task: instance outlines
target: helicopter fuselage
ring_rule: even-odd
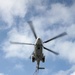
[[[45,58],[43,52],[42,44],[42,40],[39,38],[37,38],[36,42],[34,48],[35,46],[32,58],[33,63],[35,60],[37,63],[37,67],[39,70],[40,66],[39,68],[40,61],[44,62],[45,60]]]
[[[35,47],[34,50],[35,48],[34,53],[36,58],[39,62],[42,58],[43,56],[42,46],[42,42],[40,38],[39,37],[36,41]]]

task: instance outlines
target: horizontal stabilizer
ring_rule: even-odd
[[[46,69],[43,67],[38,67],[38,69]]]

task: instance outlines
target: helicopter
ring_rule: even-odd
[[[54,37],[43,42],[41,38],[37,37],[34,27],[32,21],[28,21],[28,23],[31,29],[34,36],[36,40],[35,44],[29,43],[13,42],[11,41],[9,42],[13,44],[17,44],[30,45],[34,45],[34,50],[31,56],[29,57],[33,60],[31,61],[34,62],[36,61],[37,62],[37,66],[35,67],[39,70],[40,69],[46,69],[44,67],[40,67],[40,63],[42,60],[43,64],[45,61],[45,57],[43,52],[43,48],[44,49],[56,55],[58,55],[60,54],[50,49],[47,48],[42,44],[47,43],[53,40],[63,36],[68,34],[65,32],[62,33]]]

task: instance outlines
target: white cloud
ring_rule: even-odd
[[[22,18],[24,17],[27,11],[27,6],[28,0],[17,0],[19,1],[15,0],[0,0],[0,17],[3,21],[7,23],[7,26],[4,27],[8,28],[11,27],[14,21],[14,16],[18,16]]]
[[[60,53],[59,58],[67,59],[70,63],[75,63],[75,44],[74,40],[75,36],[75,24],[74,22],[75,18],[74,20],[75,14],[75,3],[71,6],[68,7],[64,5],[59,3],[53,4],[52,4],[50,9],[45,9],[48,7],[43,5],[42,6],[41,0],[40,1],[28,0],[0,0],[0,17],[4,22],[9,23],[4,27],[7,28],[11,27],[14,23],[14,16],[18,16],[22,18],[24,18],[25,15],[29,9],[28,8],[30,4],[30,7],[32,3],[32,5],[34,4],[35,9],[36,7],[36,12],[38,12],[42,14],[43,15],[39,15],[35,17],[36,16],[33,16],[30,18],[33,22],[34,26],[36,30],[37,35],[43,39],[43,41],[53,37],[54,36],[59,34],[64,31],[65,31],[69,34],[66,37],[55,40],[50,42],[50,43],[44,45],[51,49],[56,51]],[[3,50],[5,53],[5,57],[8,58],[13,58],[11,57],[16,58],[14,57],[21,58],[28,59],[29,55],[30,56],[34,49],[34,45],[32,48],[32,46],[16,45],[10,44],[10,41],[22,42],[26,42],[27,44],[27,42],[34,43],[35,40],[34,39],[33,33],[31,31],[28,25],[24,23],[20,23],[19,26],[19,28],[16,28],[15,26],[9,31],[7,35],[8,35],[8,36],[3,44]],[[74,68],[73,66],[71,69],[64,71],[62,70],[57,73],[58,74],[52,74],[55,75],[75,75],[75,67],[73,64]],[[15,64],[15,69],[23,69],[23,65],[19,64],[17,64],[16,66]],[[45,52],[46,57],[47,56],[49,55],[54,56],[48,53],[50,52]],[[44,73],[44,74],[48,74],[49,72],[47,68]],[[0,75],[5,75],[2,73],[0,73]],[[58,25],[59,24],[61,25]]]
[[[74,29],[75,31],[74,16],[75,18],[74,12],[75,14],[74,8],[75,4],[71,5],[73,6],[68,7],[64,5],[59,3],[53,4],[51,5],[51,9],[46,10],[46,6],[44,6],[40,3],[42,2],[32,0],[31,2],[30,0],[31,4],[35,3],[34,5],[36,9],[36,11],[39,10],[37,11],[41,10],[40,13],[43,11],[46,11],[41,16],[39,15],[35,17],[33,15],[31,18],[32,22],[33,21],[35,29],[36,29],[36,32],[40,38],[41,37],[44,40],[48,39],[64,31],[67,31],[68,34],[67,37],[64,38],[60,38],[64,40],[57,40],[55,42],[55,40],[45,45],[48,47],[53,49],[54,50],[59,51],[61,57],[68,59],[71,62],[75,62],[75,54],[74,56],[75,50],[75,46],[74,48],[75,43],[71,41],[67,40],[68,41],[64,41],[67,39],[72,39],[70,38],[74,39],[75,35]],[[32,47],[30,45],[30,47],[28,46],[14,45],[9,44],[10,39],[12,41],[27,42],[31,42],[35,41],[32,39],[34,38],[32,32],[27,28],[30,28],[25,25],[23,26],[21,25],[24,23],[20,24],[20,30],[19,30],[20,32],[17,31],[17,29],[13,29],[9,31],[8,36],[8,41],[7,38],[3,47],[3,49],[5,52],[6,53],[6,57],[18,57],[25,58],[29,56],[30,55],[32,51]],[[24,17],[24,16],[28,9],[27,6],[28,1],[24,0],[19,0],[17,4],[16,0],[7,0],[7,3],[4,2],[4,0],[1,2],[0,3],[5,3],[5,6],[1,5],[0,6],[3,10],[6,10],[6,12],[3,12],[9,15],[10,17],[12,14],[12,19],[14,14],[14,16],[16,16]],[[59,23],[61,25],[56,25]],[[54,27],[55,28],[50,28],[50,27]],[[5,8],[8,7],[8,9]],[[3,17],[6,18],[6,16]],[[40,6],[42,7],[39,7]]]
[[[10,41],[20,42],[24,42],[29,43],[27,42],[32,42],[32,38],[31,40],[30,37],[25,36],[28,34],[24,35],[20,34],[16,29],[12,29],[8,34],[8,38],[5,42],[3,46],[3,49],[6,54],[6,58],[9,57],[13,57],[24,58],[28,58],[31,54],[33,50],[33,46],[30,46],[18,45],[11,44]]]
[[[45,69],[42,73],[42,75],[49,75],[47,74],[51,71],[50,70],[45,68]]]
[[[75,72],[74,72],[70,75],[75,75]]]
[[[6,75],[4,73],[0,73],[0,75]]]
[[[75,28],[75,24],[70,25],[72,26],[67,27],[68,36],[71,38],[75,38],[75,30],[74,32]]]
[[[75,66],[74,64],[71,68],[65,71],[63,70],[61,70],[55,74],[52,75],[74,75],[75,73]]]
[[[62,42],[57,42],[54,49],[58,51],[60,55],[58,56],[64,57],[64,58],[69,60],[69,62],[71,62],[75,63],[75,43],[69,41],[66,41]]]
[[[29,10],[29,7],[33,6],[33,4],[36,9],[36,11],[40,11],[38,10],[43,11],[45,7],[41,5],[42,1],[43,0],[38,1],[32,0],[17,0],[19,1],[15,0],[0,0],[0,19],[4,21],[6,23],[6,27],[5,25],[4,29],[7,28],[11,27],[13,25],[14,21],[14,17],[19,16],[20,18],[24,18],[26,14]]]
[[[62,40],[58,39],[60,40],[53,41],[55,42],[51,45],[50,45],[52,42],[46,45],[48,46],[48,47],[58,51],[61,57],[65,57],[64,58],[69,60],[71,62],[75,63],[75,44],[74,40],[75,36],[75,30],[74,32],[75,28],[74,19],[75,16],[73,15],[75,12],[75,11],[70,12],[72,11],[69,10],[75,10],[73,8],[75,4],[74,4],[70,7],[68,7],[62,4],[56,3],[58,4],[53,4],[51,9],[47,11],[49,12],[47,13],[42,18],[42,16],[35,18],[33,18],[34,24],[35,24],[35,28],[36,28],[38,33],[40,37],[41,36],[45,38],[44,39],[50,38],[56,35],[57,34],[62,33],[60,32],[66,31],[68,35],[65,37],[60,39],[63,39]],[[61,25],[58,26],[57,24],[58,28],[53,28],[52,30],[51,30],[47,28],[51,27],[51,25],[50,27],[51,23],[53,27],[53,23],[55,26],[56,27],[55,23],[56,25],[56,23],[60,23]],[[47,30],[46,31],[44,30],[46,27]],[[48,23],[50,22],[50,26]],[[40,30],[40,31],[39,31],[37,30]],[[41,31],[41,35],[40,32]],[[63,24],[65,25],[62,25]]]
[[[72,21],[72,17],[70,12],[70,8],[64,5],[65,4],[56,3],[58,4],[54,4],[50,7],[52,7],[50,12],[48,12],[52,14],[50,14],[51,18],[50,21],[53,23],[57,22],[60,23],[61,21],[61,25],[63,23],[64,25],[64,23],[67,24],[68,22],[68,24]],[[66,26],[67,25],[65,25],[65,26]]]
[[[48,25],[54,25],[52,24],[56,25],[55,24],[57,25],[57,22],[58,24],[59,22],[61,27],[63,23],[65,28],[66,27],[73,23],[74,21],[74,15],[73,15],[75,12],[74,10],[73,12],[74,8],[73,10],[75,4],[74,4],[70,7],[65,6],[64,4],[56,3],[51,5],[51,9],[46,9],[46,6],[44,6],[44,11],[46,11],[42,13],[42,15],[36,17],[32,17],[32,19],[35,23],[36,20],[37,24],[37,25],[41,26],[38,24],[42,23],[40,24],[43,25],[46,27]],[[36,6],[35,5],[35,7],[36,7]],[[37,8],[37,10],[38,10],[38,9]],[[60,9],[60,10],[59,11],[59,9]],[[40,12],[41,14],[41,11]],[[38,23],[38,21],[39,21],[39,22]]]
[[[23,70],[24,68],[22,64],[16,64],[14,68],[14,69]]]

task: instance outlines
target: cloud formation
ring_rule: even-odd
[[[74,75],[75,73],[75,66],[74,64],[71,68],[65,71],[62,70],[55,74],[52,75]]]
[[[10,41],[30,43],[35,43],[35,39],[31,30],[28,25],[27,21],[30,20],[32,20],[37,34],[38,36],[39,37],[44,41],[53,37],[65,31],[67,32],[67,36],[62,37],[52,41],[47,44],[44,44],[44,45],[53,50],[54,50],[60,54],[58,57],[58,58],[62,59],[66,59],[72,66],[72,67],[64,71],[63,69],[59,70],[57,73],[53,73],[53,75],[75,75],[75,43],[75,2],[73,2],[73,4],[69,6],[66,6],[63,2],[63,4],[56,2],[58,3],[53,3],[49,5],[48,6],[48,2],[46,5],[46,0],[45,1],[41,0],[17,0],[0,0],[0,30],[2,29],[6,30],[5,29],[9,30],[7,32],[7,36],[3,38],[5,38],[5,39],[1,45],[2,47],[2,49],[0,49],[1,50],[4,52],[4,55],[6,59],[9,58],[16,58],[25,59],[29,59],[29,57],[32,53],[34,49],[34,46],[16,45],[10,43]],[[50,58],[49,57],[55,58],[55,56],[54,55],[49,53],[50,52],[44,52],[46,56],[46,57]],[[14,69],[19,69],[19,70],[24,68],[23,65],[19,64],[17,64]],[[50,70],[46,69],[45,70],[44,74],[49,74]],[[16,18],[20,18],[19,22],[18,19],[16,22]],[[4,73],[0,73],[0,75],[5,75]],[[3,24],[1,23],[2,21],[3,23]]]
[[[27,43],[32,41],[33,40],[29,39],[30,37],[25,36],[21,34],[17,31],[16,30],[15,28],[11,30],[8,34],[9,36],[7,41],[6,39],[6,43],[5,41],[3,49],[6,54],[6,58],[9,57],[13,57],[24,58],[28,58],[31,54],[33,50],[33,48],[34,47],[30,46],[16,45],[10,43],[10,41],[23,42],[27,42]],[[26,33],[26,35],[27,35],[27,34]]]
[[[33,1],[27,0],[29,1],[25,0],[19,0],[18,2],[15,0],[7,0],[7,2],[4,2],[4,0],[2,1],[0,1],[1,5],[0,3],[0,8],[1,8],[0,12],[2,12],[2,15],[0,15],[4,21],[8,23],[7,25],[10,25],[14,23],[14,16],[18,16],[24,19],[26,12],[27,14],[29,10],[30,12],[30,9],[33,9],[27,4],[29,4],[34,7],[33,12],[37,12],[39,14],[35,16],[33,15],[32,14],[32,13],[28,13],[31,14],[32,15],[29,20],[32,20],[37,33],[39,37],[40,37],[44,40],[51,38],[54,36],[63,32],[65,31],[69,34],[66,37],[62,38],[59,40],[55,40],[52,42],[48,44],[46,44],[47,46],[48,47],[53,49],[57,51],[61,54],[60,56],[67,59],[71,62],[75,63],[75,54],[74,56],[75,50],[74,51],[75,47],[74,48],[75,43],[74,41],[75,35],[75,31],[74,33],[75,25],[74,20],[75,14],[73,13],[75,13],[74,9],[75,3],[71,6],[69,7],[63,4],[59,3],[55,3],[47,6],[43,5],[41,0],[40,1],[36,1],[32,0]],[[28,26],[27,26],[26,22],[25,22],[18,24],[19,28],[18,29],[15,25],[8,33],[8,37],[5,42],[3,46],[3,49],[6,54],[6,57],[15,57],[24,58],[29,56],[27,55],[30,55],[32,51],[31,48],[32,50],[31,46],[30,48],[26,46],[16,45],[12,45],[8,42],[11,40],[11,41],[28,42],[33,42],[34,44],[33,38],[34,38],[32,33]],[[50,9],[47,8],[50,7]],[[41,31],[41,35],[40,33]]]
[[[0,75],[5,75],[2,73],[0,73]]]
[[[13,23],[14,25],[14,17],[17,16],[22,17],[20,18],[24,17],[27,11],[27,6],[28,0],[17,0],[19,1],[15,0],[0,0],[0,14],[1,12],[0,17],[5,23],[7,23],[5,27],[8,28],[12,26]]]

